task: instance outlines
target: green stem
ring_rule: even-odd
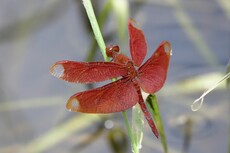
[[[91,2],[91,0],[83,0],[83,4],[85,8],[93,30],[95,37],[96,40],[99,46],[105,61],[107,61],[109,60],[106,54],[105,49],[106,48],[101,32],[95,15],[94,12]],[[135,148],[135,143],[129,121],[128,120],[127,113],[124,111],[122,112],[125,122],[128,132],[129,136],[131,140],[133,151],[136,153],[138,153],[136,146]]]
[[[90,0],[83,0],[83,4],[86,10],[87,15],[88,15],[89,20],[94,33],[95,37],[96,40],[102,53],[104,60],[107,61],[109,60],[107,56],[106,57],[106,53],[105,51],[106,47],[101,33],[96,17],[93,9],[92,4]]]
[[[139,153],[139,150],[136,146],[136,145],[133,135],[131,127],[128,119],[126,111],[123,111],[122,114],[125,121],[126,126],[128,131],[128,134],[130,138],[133,152],[135,153]]]

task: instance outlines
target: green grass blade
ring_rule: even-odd
[[[132,127],[133,137],[135,145],[136,152],[138,153],[142,146],[141,144],[142,142],[143,137],[143,133],[144,117],[142,111],[139,104],[138,104],[134,106],[133,105],[132,112]],[[133,149],[134,151],[134,148]]]
[[[111,2],[113,2],[112,6],[113,4],[113,11],[115,15],[117,30],[119,40],[119,44],[121,44],[125,42],[126,42],[127,37],[126,33],[127,35],[127,24],[129,16],[129,5],[128,0],[116,0]]]
[[[129,136],[131,141],[131,147],[133,152],[135,153],[139,153],[135,142],[132,130],[130,126],[130,125],[127,115],[126,111],[123,111],[122,114],[123,114],[123,118],[124,118],[128,133]]]
[[[194,25],[194,24],[190,18],[182,4],[180,0],[173,0],[169,1],[171,2],[175,10],[175,15],[178,21],[184,30],[184,31],[191,40],[191,42],[193,42],[197,48],[198,49],[196,49],[199,53],[207,62],[210,66],[215,66],[219,65],[219,62],[213,53],[213,52],[207,43],[198,30]]]
[[[228,152],[230,153],[230,119],[229,121],[229,132],[228,145]],[[230,92],[230,78],[228,78],[227,81],[226,85],[227,84],[228,91]],[[227,68],[227,73],[230,73],[230,58],[229,61]]]
[[[227,74],[229,74],[230,72],[230,58],[229,61],[227,68]],[[230,90],[230,76],[227,80],[227,86]]]
[[[55,107],[61,105],[65,100],[64,96],[56,96],[52,97],[48,97],[36,98],[27,99],[12,101],[1,102],[0,105],[0,112],[16,111],[20,110],[35,109],[42,107]]]
[[[102,11],[99,13],[98,18],[98,23],[100,28],[103,29],[105,22],[110,13],[110,11],[112,8],[112,1],[110,0],[108,0],[103,7]],[[96,55],[97,46],[97,42],[96,39],[92,39],[89,51],[85,61],[87,61],[88,62],[93,60]]]
[[[104,60],[107,61],[109,60],[106,54],[105,50],[106,48],[105,43],[102,36],[97,20],[93,9],[92,4],[90,0],[83,0],[83,4],[85,8],[87,14],[92,28],[95,36],[95,38],[98,44],[103,56]]]
[[[230,72],[229,72],[217,82],[214,84],[209,88],[198,98],[192,103],[191,108],[192,111],[197,111],[201,108],[204,101],[204,97],[219,86],[221,83],[229,78],[230,78]]]
[[[58,126],[57,126],[49,131],[48,131],[42,135],[37,137],[33,140],[32,140],[22,148],[23,149],[18,152],[24,152],[39,153],[44,152],[53,147],[59,143],[63,141],[72,135],[76,132],[81,130],[88,126],[94,122],[96,122],[100,120],[100,117],[97,115],[90,115],[92,116],[86,115],[78,115],[70,119],[64,123]]]
[[[159,131],[160,136],[162,145],[165,153],[168,153],[168,149],[167,145],[166,136],[164,130],[163,123],[161,118],[160,111],[158,105],[157,99],[155,95],[149,94],[149,95],[146,100],[147,104],[148,107],[152,114],[152,116],[153,116],[157,127]]]
[[[112,9],[112,0],[108,0],[103,7],[102,11],[99,13],[98,20],[99,25],[101,28],[102,30],[104,25],[104,24],[109,14],[110,14],[110,10]]]

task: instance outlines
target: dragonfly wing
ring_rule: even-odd
[[[139,82],[141,87],[145,92],[150,93],[154,93],[160,89],[163,85],[166,79],[168,67],[170,59],[170,56],[171,52],[172,52],[170,43],[165,41],[166,42],[162,42],[153,55],[147,60],[145,64],[144,64],[138,69],[139,73]]]
[[[122,64],[109,62],[85,62],[65,61],[59,61],[54,64],[50,69],[51,74],[59,78],[69,82],[82,83],[89,83],[98,82],[110,79],[117,77],[126,75],[127,73],[126,66]]]
[[[136,90],[132,82],[128,78],[124,79],[125,78],[121,79],[101,87],[94,89],[78,93],[72,96],[68,101],[66,106],[68,110],[76,112],[91,113],[106,113],[119,112],[127,109],[131,107],[137,103],[138,101],[138,95]]]
[[[147,51],[147,46],[144,34],[143,34],[142,30],[141,30],[134,26],[135,22],[134,20],[130,19],[128,24],[128,28],[130,39],[129,37],[130,48],[131,56],[136,66],[140,66],[144,59],[146,55]]]

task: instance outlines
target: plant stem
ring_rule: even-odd
[[[87,15],[88,15],[89,20],[94,33],[95,37],[96,40],[102,53],[104,60],[107,61],[109,60],[107,56],[106,57],[106,53],[105,51],[106,47],[101,33],[96,17],[92,6],[91,0],[83,0],[83,4],[86,10]]]
[[[219,86],[219,84],[223,82],[223,81],[228,79],[229,77],[230,79],[230,72],[228,73],[223,77],[218,82],[213,85],[208,89],[197,99],[192,103],[191,108],[192,111],[196,111],[200,109],[203,103],[204,99],[204,97],[217,87]]]
[[[107,56],[105,51],[106,47],[100,30],[96,17],[94,13],[93,6],[92,8],[91,0],[83,0],[83,4],[85,8],[91,25],[95,36],[95,38],[99,46],[103,56],[104,60],[107,61],[109,60]],[[125,122],[128,131],[129,137],[130,137],[133,150],[134,153],[138,153],[139,152],[135,144],[135,143],[129,121],[127,115],[126,111],[124,111],[122,112]]]
[[[133,135],[131,127],[128,119],[126,111],[123,111],[122,114],[125,121],[125,122],[128,132],[129,138],[130,136],[132,151],[135,153],[139,153],[139,149],[138,149],[135,141]]]

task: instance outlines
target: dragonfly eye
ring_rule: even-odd
[[[112,51],[118,53],[119,51],[120,50],[118,45],[113,45],[112,47]]]
[[[119,51],[120,50],[118,45],[108,45],[106,48],[106,55],[109,57],[113,57],[114,59],[114,57]]]

